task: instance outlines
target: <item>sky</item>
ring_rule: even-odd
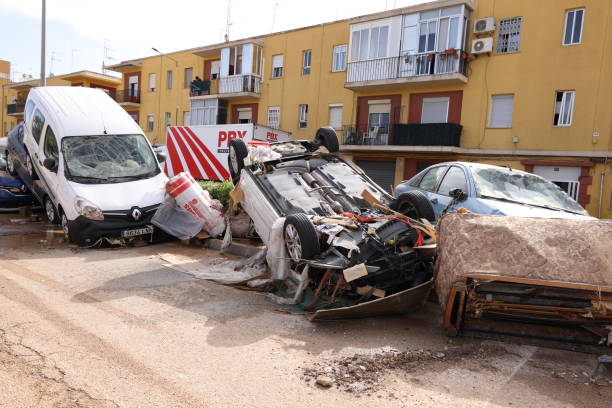
[[[163,52],[169,52],[221,42],[225,34],[228,4],[227,0],[107,0],[103,1],[85,0],[47,0],[47,33],[46,72],[57,75],[86,69],[101,72],[103,60],[109,65],[125,60],[153,55],[152,46]],[[317,24],[424,2],[428,0],[231,0],[229,36],[231,40]],[[40,77],[40,44],[41,0],[0,0],[0,59],[12,61],[12,79],[17,80],[25,74]],[[119,75],[109,71],[108,74]]]

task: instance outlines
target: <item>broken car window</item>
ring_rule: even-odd
[[[554,183],[535,175],[524,173],[502,168],[498,169],[472,167],[472,172],[477,191],[480,196],[484,196],[521,203],[556,209],[560,209],[582,214],[586,214],[586,211]]]
[[[62,139],[62,151],[64,155],[68,175],[73,178],[85,178],[99,180],[106,182],[117,182],[152,177],[160,172],[159,167],[151,149],[144,136],[140,135],[102,135],[98,136],[82,136],[66,137]]]
[[[423,177],[420,183],[419,187],[422,189],[433,192],[440,178],[444,172],[447,166],[438,166],[440,167],[435,167],[429,170]]]

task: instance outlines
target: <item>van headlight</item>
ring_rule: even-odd
[[[75,197],[75,208],[78,214],[82,215],[85,217],[93,220],[102,221],[104,220],[104,216],[101,209],[91,202],[81,197]]]

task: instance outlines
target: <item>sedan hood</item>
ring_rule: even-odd
[[[561,211],[554,210],[532,206],[525,204],[506,202],[493,199],[482,198],[479,200],[496,209],[501,213],[497,215],[517,216],[521,217],[544,218],[581,219],[597,219],[588,215],[584,215]]]
[[[99,207],[102,211],[125,210],[135,206],[144,207],[159,204],[163,201],[165,193],[165,189],[167,178],[163,172],[156,176],[148,179],[139,180],[121,183],[101,184],[84,184],[69,182],[70,186],[76,195],[86,199]]]

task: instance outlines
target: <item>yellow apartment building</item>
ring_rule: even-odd
[[[557,183],[594,215],[612,219],[612,111],[607,100],[612,87],[612,28],[609,1],[593,0],[441,0],[334,22],[125,61],[107,68],[123,74],[115,98],[138,122],[153,143],[164,143],[166,126],[255,122],[291,132],[295,138],[312,138],[318,126],[333,126],[341,137],[341,152],[356,162],[383,187],[389,188],[434,163],[454,160],[487,162],[535,172]],[[189,87],[196,77],[201,79],[196,90]]]
[[[25,106],[25,102],[30,89],[41,85],[39,79],[16,82],[7,81],[2,83],[2,61],[0,61],[0,96],[3,102],[3,106],[0,112],[0,123],[2,127],[2,136],[6,135],[13,127],[23,120],[23,115]],[[108,93],[111,97],[116,97],[117,91],[120,87],[121,80],[113,76],[103,74],[90,71],[80,71],[72,73],[47,77],[47,86],[81,86],[101,89]]]

